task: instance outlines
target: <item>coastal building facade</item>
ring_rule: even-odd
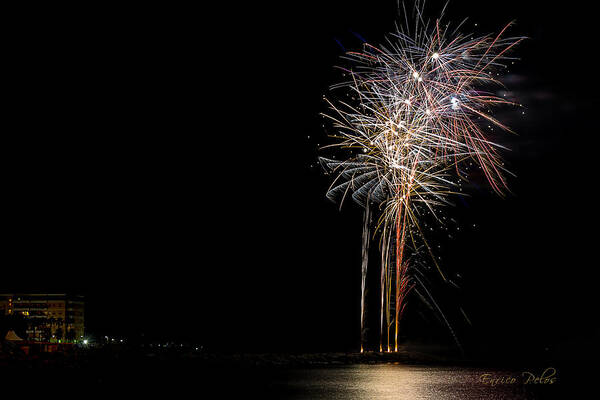
[[[9,294],[0,294],[0,314],[8,315],[19,314],[23,316],[27,322],[27,340],[46,342],[55,342],[60,343],[81,341],[84,336],[84,319],[85,305],[83,296],[64,294],[13,293]]]

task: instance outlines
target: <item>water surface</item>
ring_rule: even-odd
[[[272,394],[277,394],[278,398],[301,399],[380,400],[409,400],[432,399],[441,400],[468,399],[539,399],[538,386],[524,385],[520,371],[498,370],[483,369],[400,365],[385,364],[383,365],[355,365],[291,370],[275,378],[271,384]],[[489,378],[515,377],[516,383],[499,383],[493,386],[488,379],[482,378],[483,373]]]

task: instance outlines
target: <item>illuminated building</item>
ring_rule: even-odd
[[[40,294],[16,293],[14,294],[0,294],[0,314],[8,315],[19,314],[23,315],[27,322],[27,330],[28,340],[51,342],[75,342],[84,339],[84,300],[82,296],[64,294]]]

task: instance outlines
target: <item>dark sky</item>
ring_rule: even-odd
[[[87,323],[91,331],[191,338],[212,347],[251,351],[349,349],[357,345],[361,215],[351,204],[341,211],[323,197],[329,181],[315,166],[318,144],[327,143],[319,113],[327,109],[321,98],[339,77],[333,68],[343,50],[361,46],[354,32],[376,44],[396,21],[395,1],[353,2],[336,0],[271,4],[227,3],[216,9],[168,9],[140,7],[27,10],[14,11],[3,56],[6,99],[3,154],[4,239],[1,290],[71,290],[88,297]],[[518,177],[510,182],[514,194],[500,200],[483,187],[448,212],[463,230],[439,241],[444,268],[461,276],[461,292],[436,287],[444,308],[467,344],[514,343],[526,348],[569,345],[593,338],[593,272],[596,232],[595,169],[597,85],[592,13],[584,3],[511,2],[454,1],[448,8],[453,22],[469,16],[467,28],[479,33],[498,30],[513,19],[517,22],[511,33],[531,37],[518,51],[522,59],[510,71],[509,86],[526,106],[525,117],[514,111],[501,115],[520,136],[503,139],[514,150],[505,157]],[[448,336],[443,326],[413,299],[409,337]],[[468,313],[474,328],[468,328],[456,310],[460,304]]]

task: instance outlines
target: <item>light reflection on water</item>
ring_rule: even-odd
[[[275,384],[287,394],[286,398],[303,399],[381,400],[385,399],[404,400],[434,399],[438,400],[471,399],[527,399],[532,397],[526,395],[523,385],[519,383],[491,386],[480,381],[481,374],[490,373],[496,376],[519,376],[517,372],[464,368],[395,365],[355,365],[342,367],[305,369],[291,372],[284,382],[279,382]]]

